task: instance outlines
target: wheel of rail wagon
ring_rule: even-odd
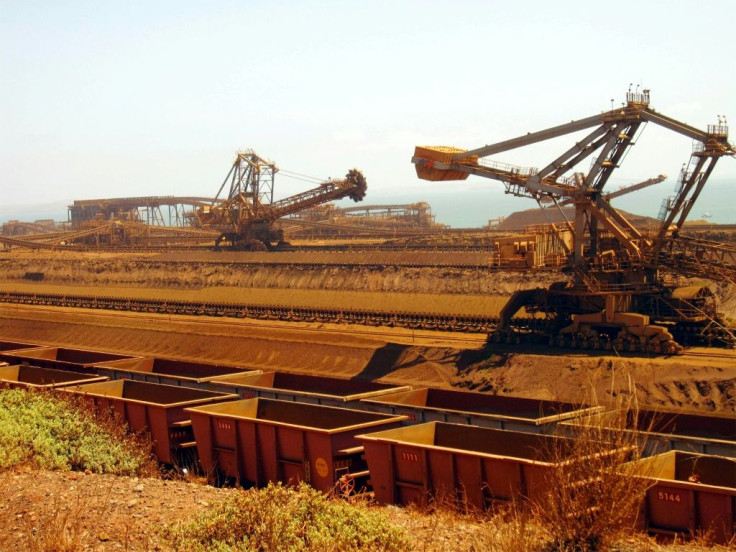
[[[354,492],[355,488],[355,480],[353,476],[349,474],[344,474],[346,475],[341,476],[337,483],[338,489],[341,495],[345,497],[350,496]]]

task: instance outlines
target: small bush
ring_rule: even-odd
[[[397,551],[411,549],[410,544],[399,528],[392,526],[380,512],[359,504],[355,505],[327,497],[302,482],[296,489],[273,483],[261,490],[256,489],[240,492],[231,499],[189,523],[169,528],[164,533],[176,550],[233,552],[238,551],[291,551]]]
[[[125,434],[126,427],[118,420],[93,413],[76,398],[59,393],[29,391],[20,389],[0,389],[0,470],[20,466],[56,470],[89,470],[94,473],[108,473],[120,475],[133,475],[150,474],[154,469],[149,448],[132,436]]]

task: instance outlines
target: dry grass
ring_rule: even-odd
[[[76,502],[72,504],[62,504],[58,499],[54,499],[50,505],[44,506],[38,514],[24,517],[25,532],[28,537],[27,544],[29,552],[75,552],[82,549],[87,537],[87,531],[84,525],[84,517],[88,513],[82,500],[78,495]]]
[[[689,547],[695,550],[709,550],[712,552],[722,552],[736,550],[736,536],[732,537],[730,541],[726,543],[719,543],[715,542],[711,531],[700,531],[693,535],[684,536],[676,535],[673,539],[672,546],[678,546]]]
[[[546,453],[553,464],[545,484],[548,492],[532,500],[530,506],[532,516],[550,538],[549,550],[580,552],[607,550],[613,542],[636,531],[638,519],[646,492],[651,483],[631,463],[641,458],[646,442],[646,431],[631,429],[631,421],[637,418],[639,411],[634,392],[618,395],[616,401],[605,415],[580,419],[563,426],[572,438],[572,452],[569,448],[570,441],[555,441]]]
[[[505,509],[482,523],[471,541],[471,550],[493,552],[504,552],[508,551],[523,552],[535,552],[541,549],[546,541],[546,533],[538,522],[532,518],[528,509],[522,507],[517,503],[513,503]]]
[[[113,483],[102,490],[103,496],[85,496],[79,490],[71,500],[55,496],[48,504],[38,504],[33,511],[23,516],[22,521],[23,532],[26,534],[25,545],[28,552],[76,552],[90,548],[94,545],[107,549],[103,544],[113,537],[100,529],[98,521],[114,515],[115,506],[112,501]],[[130,536],[141,522],[128,517],[121,522],[122,535],[116,535],[115,549],[130,550]]]

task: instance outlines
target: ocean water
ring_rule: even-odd
[[[487,225],[489,219],[506,216],[516,211],[537,208],[536,201],[505,194],[502,183],[489,181],[487,186],[475,186],[471,189],[464,189],[450,182],[428,183],[427,189],[409,194],[386,194],[382,196],[367,197],[365,201],[371,203],[410,203],[418,201],[425,201],[430,204],[437,221],[453,227],[475,227]],[[712,223],[731,224],[736,223],[736,181],[711,179],[703,190],[690,213],[688,220],[706,220]],[[630,213],[657,218],[663,199],[674,195],[675,180],[668,180],[657,185],[624,195],[613,200],[614,207]]]
[[[460,183],[448,182],[413,184],[409,190],[382,191],[368,192],[363,204],[407,204],[423,201],[429,203],[437,221],[452,227],[479,227],[487,225],[489,219],[508,215],[513,212],[537,207],[535,201],[506,194],[501,183],[477,179]],[[726,224],[736,223],[736,180],[718,179],[712,178],[707,184],[697,201],[687,220],[706,220],[713,223]],[[656,218],[663,199],[674,194],[675,181],[671,179],[657,185],[622,196],[612,201],[615,207],[627,212]],[[72,199],[66,201],[32,205],[0,205],[0,222],[12,220],[32,221],[42,219],[67,220],[67,206],[72,203]],[[356,205],[347,199],[337,203],[342,206]]]

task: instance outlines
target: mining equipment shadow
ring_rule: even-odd
[[[483,368],[497,368],[505,365],[508,359],[509,353],[493,350],[494,347],[487,343],[482,349],[466,349],[462,351],[456,364],[459,371],[464,371],[483,362]]]
[[[389,375],[397,369],[397,364],[402,355],[412,346],[392,343],[388,343],[382,347],[376,349],[368,362],[360,373],[350,378],[356,380],[375,380]]]

